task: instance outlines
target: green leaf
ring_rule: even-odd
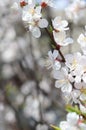
[[[78,106],[75,105],[74,107],[70,105],[67,105],[66,107],[66,111],[71,112],[75,112],[80,115],[81,113],[81,112],[78,107]]]
[[[55,130],[62,130],[58,127],[53,125],[49,125]]]

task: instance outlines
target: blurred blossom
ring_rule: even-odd
[[[21,87],[21,92],[25,95],[29,94],[29,93],[33,92],[34,89],[35,91],[35,85],[36,85],[34,81],[27,81],[29,82],[25,82]]]
[[[21,105],[23,103],[24,99],[23,95],[22,94],[18,94],[16,97],[15,102],[17,105]]]
[[[14,111],[13,111],[9,108],[6,109],[5,120],[9,123],[15,122],[15,116]]]
[[[37,125],[36,130],[48,130],[48,126],[46,125],[39,125],[41,124]]]
[[[14,29],[15,28],[11,28],[7,29],[7,30],[5,34],[5,41],[10,41],[14,40],[15,36],[16,38],[16,33]]]
[[[49,122],[50,123],[54,123],[56,119],[57,116],[55,112],[51,111],[47,111],[44,115],[45,120]]]
[[[31,97],[33,96],[28,96],[26,100],[26,104],[24,108],[24,113],[26,117],[32,117],[36,120],[39,121],[40,117],[39,112],[39,101],[35,98]]]
[[[1,58],[2,56],[2,61],[9,63],[10,62],[14,61],[19,58],[19,54],[18,56],[19,52],[18,54],[18,48],[17,43],[13,42],[15,43],[9,44],[7,44],[9,45],[5,47],[2,53]],[[6,48],[6,49],[5,50],[5,48]]]
[[[39,96],[40,102],[42,106],[43,109],[45,110],[51,106],[52,104],[51,105],[51,100],[41,94]]]
[[[45,92],[50,93],[50,91],[51,91],[49,82],[45,79],[43,79],[40,83],[40,88],[44,90]]]
[[[3,111],[5,107],[3,103],[0,103],[0,112],[2,112]]]
[[[7,64],[5,64],[4,66],[3,64],[2,73],[3,77],[8,79],[14,76],[15,75],[15,71],[14,73],[12,66]]]
[[[5,1],[0,1],[0,6],[4,6],[5,7],[9,2],[10,4],[10,0],[3,0]]]

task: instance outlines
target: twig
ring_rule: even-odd
[[[65,62],[65,59],[60,49],[60,48],[59,44],[58,46],[54,39],[53,36],[52,34],[51,36],[51,34],[47,28],[45,28],[46,31],[52,41],[59,53],[62,59],[62,62]]]

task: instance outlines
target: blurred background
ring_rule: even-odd
[[[38,39],[33,38],[29,32],[27,32],[21,19],[21,14],[19,13],[14,13],[11,9],[12,4],[16,0],[2,0],[4,1],[0,1],[0,130],[51,130],[50,125],[51,124],[53,124],[58,125],[60,120],[66,119],[65,118],[66,111],[64,110],[65,102],[64,100],[63,102],[62,96],[60,90],[56,89],[54,86],[54,81],[51,74],[49,70],[44,66],[47,55],[47,53],[50,49],[50,40],[43,29],[42,34],[42,38]],[[85,16],[84,19],[80,19],[78,23],[76,25],[73,21],[69,21],[69,25],[71,29],[68,34],[72,36],[71,37],[75,38],[75,42],[73,46],[62,48],[64,54],[74,52],[80,50],[79,46],[76,42],[78,37],[81,32],[84,32],[84,27],[86,20]],[[46,11],[46,15],[47,19],[53,18],[58,15],[63,16],[61,17],[66,18],[65,11],[64,13],[64,8],[67,7],[72,0],[58,0],[54,1],[56,2],[57,9],[52,9],[48,8]],[[85,10],[83,13],[85,14]]]

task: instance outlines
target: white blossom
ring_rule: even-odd
[[[70,28],[66,27],[68,26],[68,22],[65,20],[61,20],[63,19],[59,16],[58,16],[53,19],[55,20],[52,20],[52,23],[55,30],[60,31],[68,30]]]
[[[79,115],[74,112],[70,112],[72,113],[68,113],[67,116],[67,121],[62,121],[60,122],[60,126],[61,130],[86,130],[86,124],[82,123],[82,121],[79,116]],[[78,121],[81,120],[80,122]]]
[[[41,10],[41,6],[38,6],[34,8],[34,6],[31,6],[31,7],[25,10],[23,10],[22,20],[26,23],[29,28],[29,29],[34,37],[38,38],[42,35],[41,34],[40,28],[46,28],[48,25],[48,21],[46,19],[42,18]]]
[[[78,39],[77,40],[84,54],[86,55],[86,36],[85,35],[81,33]]]
[[[53,69],[58,70],[61,68],[61,64],[60,63],[57,59],[57,58],[59,55],[58,51],[56,50],[52,51],[54,52],[49,51],[48,53],[48,57],[50,58],[48,58],[46,66],[48,67],[48,69],[52,67]]]
[[[64,92],[70,93],[72,90],[72,86],[68,78],[68,70],[66,68],[62,68],[61,71],[54,71],[53,74],[55,79],[57,79],[55,83],[55,87],[57,88],[61,88],[61,91]]]
[[[66,32],[65,31],[61,31],[59,32],[53,31],[53,33],[54,39],[57,44],[61,46],[66,46],[72,43],[73,43],[73,39],[69,37],[67,39],[66,36]]]

